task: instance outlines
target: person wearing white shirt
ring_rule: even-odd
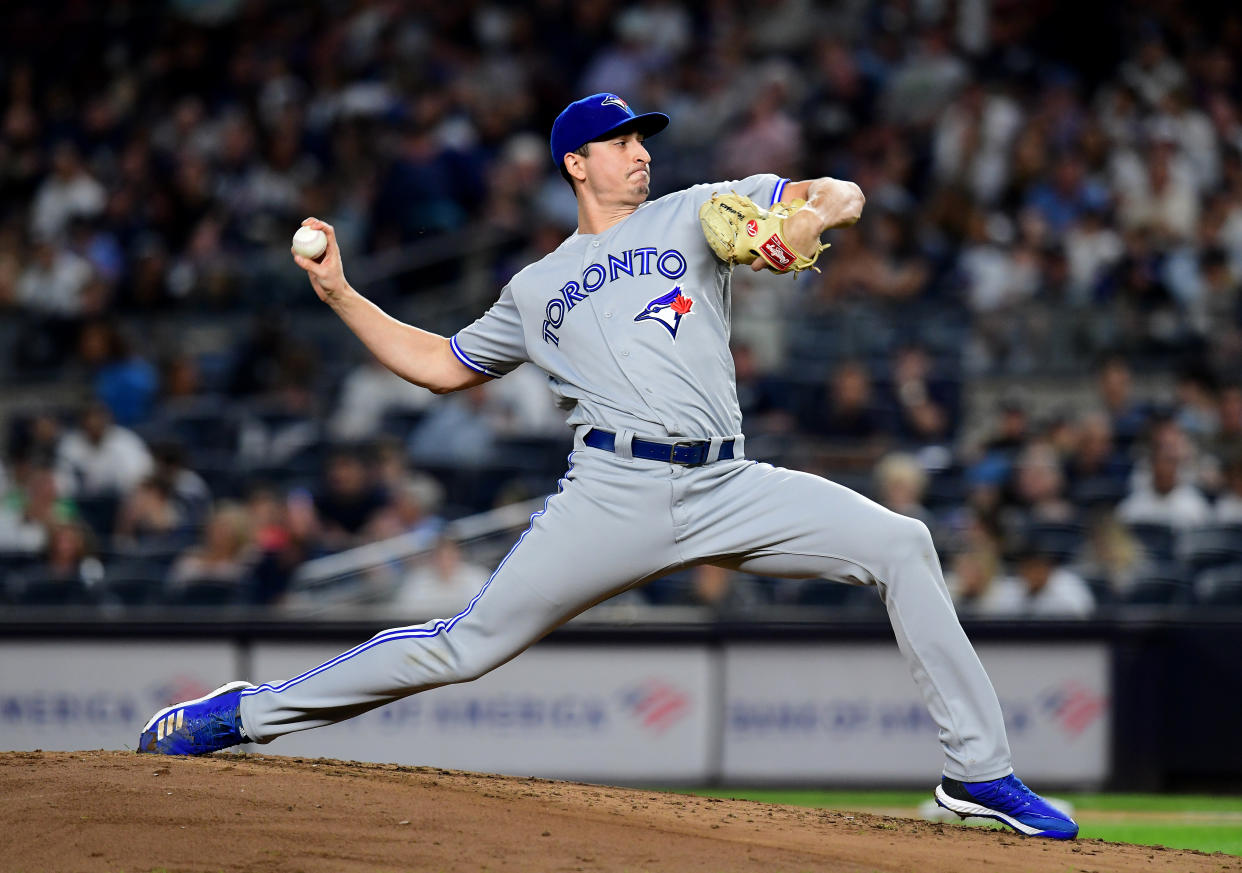
[[[394,598],[394,605],[429,617],[450,616],[459,613],[481,589],[490,576],[488,569],[463,559],[458,544],[448,537],[441,537],[429,558],[410,572],[403,581]]]
[[[127,493],[154,471],[154,461],[147,447],[140,437],[129,429],[116,425],[106,407],[98,403],[91,403],[82,414],[79,428],[63,436],[57,447],[56,465],[60,492],[74,497]]]
[[[1180,455],[1176,447],[1166,440],[1159,440],[1151,451],[1149,481],[1136,484],[1129,495],[1118,505],[1117,514],[1126,524],[1161,524],[1179,528],[1193,527],[1208,523],[1211,518],[1211,508],[1202,493],[1192,485],[1179,482]]]
[[[1225,524],[1242,524],[1242,456],[1231,458],[1226,466],[1225,473],[1226,491],[1220,495],[1213,508],[1213,519],[1216,523]]]
[[[1051,618],[1088,618],[1094,609],[1094,598],[1087,583],[1069,568],[1057,566],[1052,556],[1034,547],[1019,557],[1015,574],[997,581],[975,605],[977,615],[990,617]]]

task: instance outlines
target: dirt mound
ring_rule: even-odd
[[[740,801],[725,801],[571,783],[472,774],[438,769],[262,756],[223,755],[189,760],[100,751],[72,753],[0,753],[0,870],[9,871],[362,871],[749,871],[990,871],[1178,871],[1242,871],[1242,858],[1084,840],[1063,844],[953,826]]]

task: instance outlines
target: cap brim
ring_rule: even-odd
[[[603,139],[620,132],[634,130],[642,134],[645,139],[657,134],[666,128],[670,121],[669,117],[663,113],[657,112],[650,112],[628,118],[620,124],[600,134],[595,140]]]

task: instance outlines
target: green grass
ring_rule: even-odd
[[[1051,792],[1055,796],[1073,803],[1081,837],[1149,845],[1157,845],[1242,855],[1242,797],[1225,797],[1201,795],[1148,795]],[[736,798],[791,805],[917,816],[918,806],[930,797],[930,792],[888,791],[838,791],[722,789],[687,792],[709,797]],[[967,821],[985,826],[990,824],[976,819]]]

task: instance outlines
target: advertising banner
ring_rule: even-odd
[[[349,721],[315,730],[288,735],[257,749],[269,753],[437,766],[514,775],[622,781],[697,781],[707,778],[709,762],[709,730],[718,712],[709,698],[710,657],[706,649],[682,647],[537,647],[474,682],[443,687],[395,702]],[[293,677],[339,653],[339,648],[298,644],[262,644],[253,650],[253,675],[267,682]]]
[[[724,782],[853,782],[864,784],[936,782],[944,762],[936,731],[903,659],[894,644],[787,645],[736,644],[725,647]],[[1024,780],[1086,785],[1102,782],[1109,772],[1110,692],[1108,648],[1101,643],[979,645],[978,653],[1000,697],[1015,765]]]
[[[133,749],[143,724],[161,707],[200,696],[236,677],[235,647],[230,640],[195,642],[172,639],[134,642],[48,640],[0,643],[0,750],[42,750]]]

